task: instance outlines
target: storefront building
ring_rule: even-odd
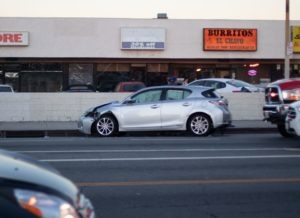
[[[73,84],[92,84],[99,92],[112,92],[118,83],[124,81],[142,81],[148,86],[167,84],[167,78],[172,75],[176,76],[179,84],[184,80],[189,81],[200,78],[221,77],[240,79],[255,84],[267,83],[283,77],[285,52],[285,31],[284,21],[224,20],[190,20],[156,19],[114,19],[92,18],[0,18],[0,84],[12,84],[15,90],[19,92],[58,92]],[[293,45],[290,55],[290,77],[300,77],[300,33],[299,29],[300,21],[291,21]]]

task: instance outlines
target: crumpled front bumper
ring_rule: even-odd
[[[95,120],[93,119],[95,118],[89,117],[81,116],[77,124],[78,130],[83,133],[86,134],[91,135],[92,133],[92,126]]]

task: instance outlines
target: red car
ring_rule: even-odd
[[[135,92],[141,89],[146,87],[144,83],[139,81],[131,81],[127,82],[119,82],[116,87],[115,90],[115,92]]]

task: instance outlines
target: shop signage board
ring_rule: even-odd
[[[227,28],[203,28],[203,50],[206,51],[257,51],[257,29],[247,29]]]
[[[165,49],[165,45],[166,31],[164,28],[140,28],[125,27],[121,28],[121,49],[138,50],[161,50]]]
[[[29,33],[27,32],[22,32],[0,31],[0,46],[28,46],[29,44]]]
[[[293,50],[293,52],[296,53],[300,53],[300,26],[293,26],[292,29],[292,40],[293,46],[292,44]]]

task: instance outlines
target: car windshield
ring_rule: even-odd
[[[238,80],[229,80],[231,81],[227,81],[226,83],[233,86],[238,87],[249,87],[256,88],[255,86],[246,82]]]

